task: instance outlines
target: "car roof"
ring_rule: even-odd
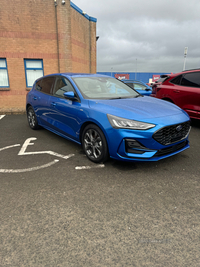
[[[64,76],[68,78],[77,77],[100,77],[113,78],[115,78],[107,75],[96,74],[84,73],[51,73],[53,74],[49,74],[41,77],[35,80],[35,82],[37,82],[43,79],[44,78],[54,76]]]
[[[106,75],[99,74],[83,73],[69,73],[66,72],[62,73],[55,73],[43,76],[44,77],[40,77],[42,78],[50,76],[59,76],[63,75],[61,76],[72,77],[106,77],[113,78],[113,77]]]
[[[176,73],[166,74],[160,76],[161,78],[170,77],[175,77],[182,74],[186,73],[195,72],[200,72],[200,69],[192,69],[188,70],[185,70],[181,72]]]

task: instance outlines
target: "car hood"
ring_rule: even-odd
[[[98,110],[105,113],[121,117],[125,117],[125,118],[141,120],[146,119],[158,118],[170,116],[177,115],[181,113],[186,113],[181,109],[175,105],[166,101],[147,96],[134,98],[124,99],[102,100],[89,100],[89,104],[90,108]]]

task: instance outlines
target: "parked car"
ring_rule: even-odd
[[[138,91],[137,92],[141,93],[140,94],[148,96],[152,94],[152,88],[148,85],[141,81],[131,80],[121,80],[125,83],[134,89]]]
[[[161,75],[161,76],[158,80],[153,83],[151,83],[151,85],[152,89],[157,87],[159,85],[164,81],[167,76],[168,78],[168,74],[163,74],[165,75]]]
[[[152,88],[152,92],[151,96],[165,100],[173,103],[177,105],[188,113],[191,118],[200,119],[200,69],[195,70],[189,70],[174,74],[165,75],[161,76],[161,80],[154,84]]]
[[[186,112],[175,105],[155,98],[140,95],[139,93],[124,83],[114,78],[108,76],[95,74],[77,74],[64,73],[45,76],[36,80],[31,90],[27,95],[26,106],[27,116],[29,125],[33,130],[37,129],[41,126],[63,137],[82,145],[84,152],[90,160],[96,163],[105,161],[110,157],[118,160],[131,161],[156,161],[171,156],[189,148],[189,144],[188,137],[190,129],[190,119]]]

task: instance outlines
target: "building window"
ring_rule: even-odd
[[[9,87],[8,73],[7,68],[7,64],[6,59],[1,59],[0,57],[0,87]]]
[[[25,59],[24,62],[25,66],[26,84],[27,87],[32,87],[36,79],[37,79],[43,76],[44,75],[43,70],[43,60],[41,60]]]

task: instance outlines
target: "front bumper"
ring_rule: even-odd
[[[190,147],[189,145],[189,141],[187,140],[182,141],[176,144],[156,150],[148,149],[149,148],[138,149],[132,148],[132,152],[130,148],[127,151],[126,144],[126,139],[122,141],[122,142],[117,153],[117,157],[113,158],[128,161],[157,161],[174,155],[181,152]]]
[[[110,157],[115,159],[127,161],[156,161],[172,156],[181,152],[188,148],[189,148],[189,143],[188,139],[189,131],[186,137],[176,142],[166,145],[161,144],[153,138],[154,133],[162,128],[157,126],[151,129],[144,131],[135,130],[119,129],[110,129],[110,136],[113,138],[110,138],[108,143],[109,149]]]

